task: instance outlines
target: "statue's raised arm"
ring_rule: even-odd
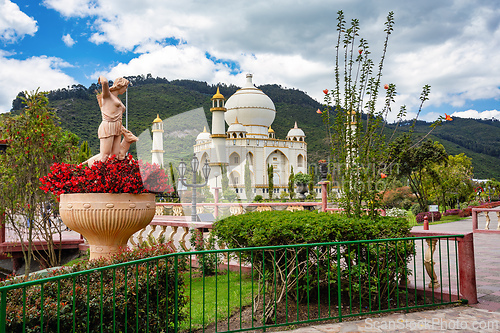
[[[125,92],[129,83],[127,79],[120,77],[115,80],[112,87],[109,87],[108,80],[103,76],[98,77],[98,84],[101,84],[102,92],[96,96],[101,110],[102,120],[98,130],[98,136],[100,140],[100,153],[92,157],[85,162],[90,166],[97,160],[104,162],[111,156],[115,154],[120,161],[125,158],[131,143],[138,141],[138,138],[136,137],[122,125],[122,115],[125,110],[125,106],[117,96]],[[125,135],[122,142],[121,139],[121,134]]]

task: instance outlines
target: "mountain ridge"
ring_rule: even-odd
[[[128,127],[136,135],[150,130],[152,122],[158,114],[163,120],[186,111],[202,107],[206,118],[206,123],[211,127],[210,100],[218,86],[220,91],[227,99],[240,87],[223,84],[211,85],[204,82],[192,80],[177,80],[169,81],[164,78],[154,78],[150,75],[127,76],[132,84],[128,92]],[[444,123],[436,128],[428,137],[433,140],[441,142],[449,154],[455,155],[463,152],[473,160],[474,174],[475,178],[493,178],[500,179],[500,121],[470,119],[454,117],[453,121]],[[276,118],[272,125],[277,138],[284,139],[289,129],[294,126],[295,120],[306,135],[306,141],[308,145],[308,158],[310,162],[325,158],[329,154],[326,136],[326,128],[316,110],[325,107],[303,92],[292,88],[284,88],[276,84],[267,84],[258,87],[272,99],[276,108]],[[95,83],[87,88],[81,85],[56,90],[48,93],[50,104],[60,118],[62,127],[75,133],[82,140],[86,140],[94,153],[99,150],[99,141],[97,137],[97,129],[101,121],[101,116],[94,92],[99,89]],[[415,134],[424,136],[429,130],[430,123],[418,121],[415,127]],[[18,113],[22,106],[19,96],[13,103],[12,113]],[[408,123],[398,127],[403,132],[409,129]],[[393,129],[395,124],[387,124],[388,129]],[[131,150],[132,154],[136,152],[135,146]],[[122,100],[125,101],[125,95],[121,95]]]

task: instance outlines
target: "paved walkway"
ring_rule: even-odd
[[[400,312],[384,316],[333,324],[320,324],[293,330],[281,331],[283,332],[306,333],[363,332],[412,332],[416,331],[429,332],[440,332],[444,331],[457,332],[500,332],[500,233],[474,233],[474,242],[476,277],[478,296],[478,304],[467,306],[460,306],[409,313]],[[429,226],[430,230],[448,231],[459,234],[472,231],[472,217],[462,221]],[[478,219],[479,223],[479,229],[484,229],[486,223],[484,214],[480,214]],[[497,225],[496,215],[490,214],[491,221],[490,229],[496,229]],[[423,226],[416,226],[413,230],[422,230]]]

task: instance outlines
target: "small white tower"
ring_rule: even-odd
[[[152,151],[151,149],[152,157],[152,164],[156,163],[163,168],[164,166],[164,161],[163,156],[164,152],[163,147],[163,133],[164,133],[162,121],[157,114],[157,118],[153,121],[152,130],[153,134]]]
[[[225,101],[224,96],[220,92],[218,87],[216,94],[211,98],[212,102],[212,106],[210,110],[212,113],[212,129],[211,138],[214,148],[214,152],[211,156],[210,166],[212,167],[212,174],[222,175],[222,167],[227,165],[226,150],[226,140],[227,136],[225,128],[225,123],[224,116],[226,112]]]

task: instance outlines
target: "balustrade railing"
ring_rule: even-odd
[[[500,233],[500,208],[488,208],[474,207],[476,208],[472,208],[472,226],[473,232],[494,233]],[[497,225],[496,230],[490,230],[490,222],[491,222],[490,218],[489,213],[496,213],[497,221]],[[478,216],[480,213],[484,213],[486,221],[486,223],[484,229],[479,229],[478,222]]]

